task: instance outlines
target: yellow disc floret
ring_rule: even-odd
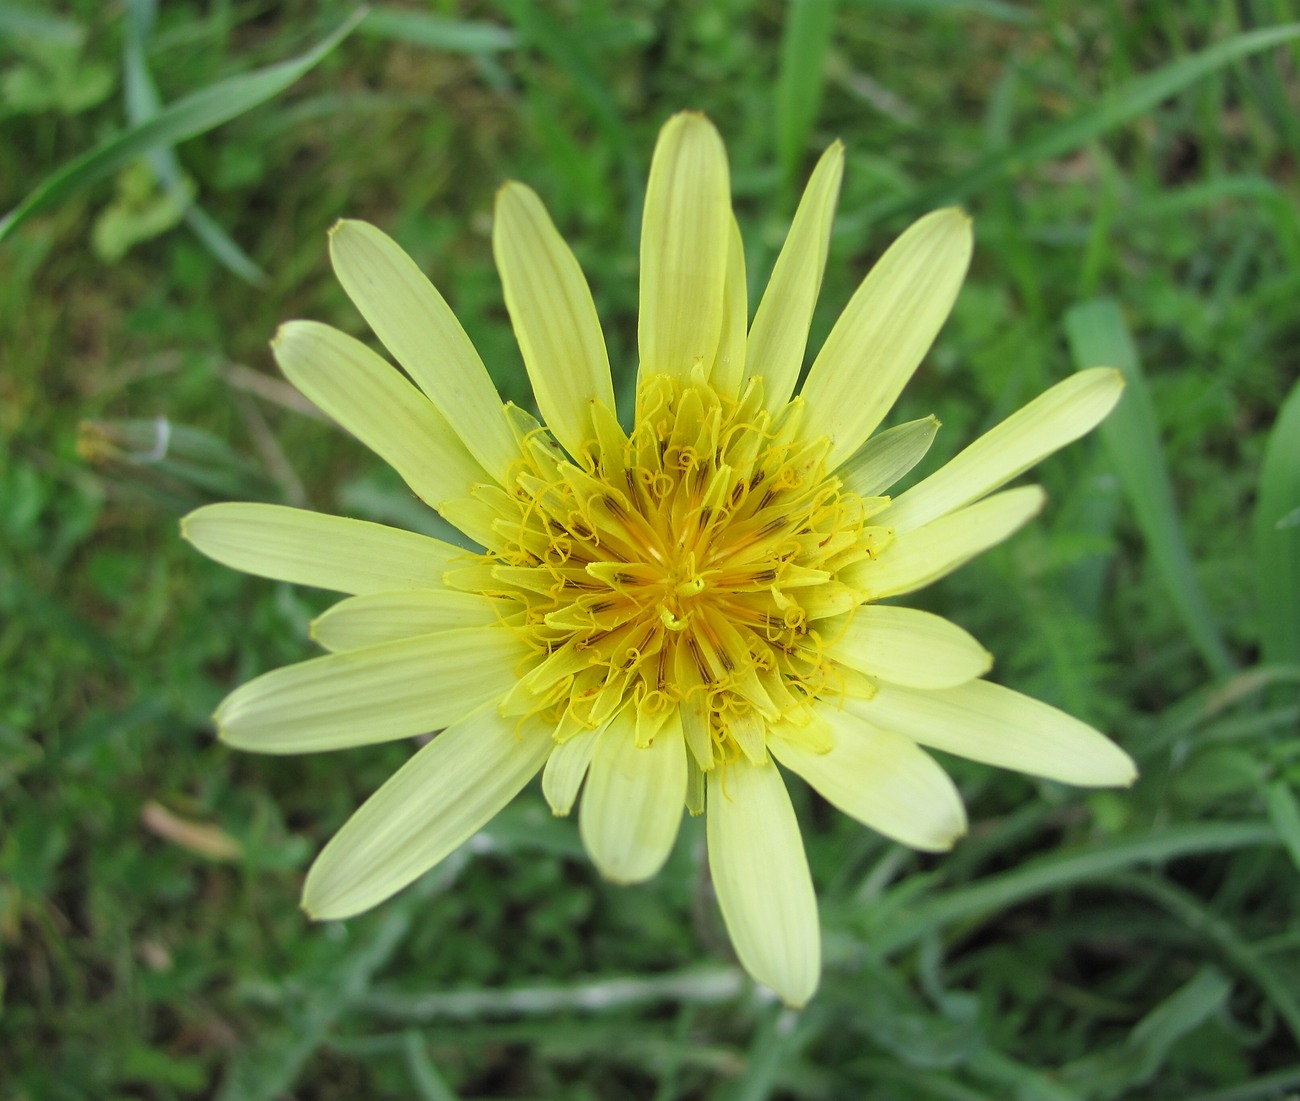
[[[764,409],[761,382],[753,381],[739,401],[720,394],[700,376],[685,383],[660,374],[644,380],[638,392],[635,428],[627,437],[606,408],[593,406],[594,437],[579,456],[566,457],[541,428],[521,435],[522,457],[505,488],[479,495],[496,513],[490,527],[500,538],[487,560],[468,571],[476,587],[510,603],[507,618],[540,654],[503,705],[508,714],[554,711],[557,741],[603,724],[626,702],[636,707],[638,744],[650,744],[671,711],[679,709],[688,745],[702,770],[739,756],[765,760],[765,733],[772,723],[805,727],[811,720],[810,702],[833,684],[834,667],[824,656],[817,621],[851,610],[862,597],[837,579],[842,568],[871,554],[874,531],[867,527],[868,505],[824,470],[829,440],[801,438],[802,405],[797,399],[774,417]]]

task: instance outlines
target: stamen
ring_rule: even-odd
[[[825,689],[848,689],[835,664],[825,659],[816,625],[823,616],[847,610],[862,599],[838,571],[876,553],[893,535],[886,528],[866,526],[869,509],[823,468],[830,442],[799,439],[800,402],[773,416],[765,410],[760,380],[751,380],[739,401],[713,391],[701,368],[686,383],[661,375],[647,377],[638,389],[636,425],[624,436],[609,408],[592,403],[594,436],[568,459],[545,431],[518,417],[521,455],[502,490],[479,495],[473,505],[495,541],[488,555],[448,575],[449,585],[490,589],[503,603],[502,621],[526,638],[533,653],[508,701],[511,715],[543,713],[555,723],[556,740],[605,725],[624,705],[636,708],[637,744],[648,745],[676,714],[697,773],[740,759],[766,761],[766,734],[774,722],[786,730],[804,729],[811,721],[807,703]]]

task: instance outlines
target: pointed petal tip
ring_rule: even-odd
[[[304,329],[314,324],[318,325],[321,323],[315,323],[299,320],[289,320],[279,324],[269,343],[274,355],[281,348],[286,341],[290,340]]]
[[[1141,776],[1136,765],[1130,755],[1106,737],[1104,747],[1095,752],[1093,760],[1073,775],[1065,774],[1048,778],[1071,786],[1090,789],[1131,788]]]
[[[1140,773],[1135,763],[1129,754],[1115,744],[1116,759],[1114,765],[1113,779],[1100,782],[1093,786],[1101,786],[1131,788],[1140,777]]]
[[[696,110],[683,110],[674,114],[667,119],[660,131],[658,142],[662,143],[665,139],[678,133],[697,135],[703,139],[715,141],[719,146],[723,145],[721,136],[713,122],[704,112]]]
[[[366,909],[340,905],[327,899],[323,901],[319,898],[320,890],[313,884],[312,877],[313,868],[308,871],[307,880],[304,884],[299,906],[312,922],[340,921],[354,916]]]
[[[789,987],[784,982],[779,986],[774,984],[770,978],[759,980],[773,991],[787,1009],[796,1012],[804,1010],[816,993],[820,983],[820,970],[809,977],[800,975]]]
[[[937,831],[932,839],[924,846],[914,846],[925,851],[937,853],[948,852],[952,850],[958,841],[965,837],[968,831],[968,821],[963,808],[960,818],[946,829]]]
[[[913,226],[927,225],[933,230],[939,230],[950,237],[954,251],[957,256],[964,255],[968,263],[970,254],[974,249],[973,218],[964,208],[956,206],[937,209],[919,219]]]
[[[327,231],[327,237],[331,242],[337,233],[345,227],[351,220],[340,217],[331,225]]]
[[[1107,380],[1114,389],[1115,393],[1114,401],[1117,403],[1127,385],[1127,381],[1121,371],[1114,367],[1100,367],[1091,369],[1101,374],[1108,376]]]
[[[332,256],[341,242],[345,243],[350,239],[355,239],[358,234],[368,233],[377,234],[386,237],[382,230],[370,223],[360,219],[340,218],[330,228],[327,234],[330,251]]]
[[[820,170],[824,172],[829,170],[836,174],[837,180],[834,186],[837,194],[839,185],[838,178],[842,176],[846,151],[845,143],[841,139],[837,138],[825,148],[814,171]]]
[[[704,111],[692,108],[677,111],[666,121],[665,126],[670,124],[683,125],[691,125],[702,124],[714,129],[710,118]]]
[[[1019,488],[1019,492],[1021,492],[1026,500],[1033,500],[1031,516],[1037,515],[1047,502],[1048,496],[1045,488],[1039,485],[1028,485]],[[1006,492],[1018,492],[1014,489]]]
[[[517,180],[507,179],[501,183],[495,194],[495,205],[499,210],[504,202],[516,202],[528,195],[535,194],[532,188]]]
[[[618,886],[634,886],[645,882],[654,877],[658,870],[657,868],[648,874],[636,873],[628,874],[612,868],[602,866],[592,857],[594,863],[603,879]]]

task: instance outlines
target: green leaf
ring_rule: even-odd
[[[26,56],[18,65],[0,72],[0,116],[30,114],[56,111],[69,116],[81,113],[97,105],[110,95],[114,83],[112,69],[102,63],[83,57],[83,46],[76,42],[70,44],[57,38],[31,39],[21,51]]]
[[[1127,386],[1120,403],[1099,430],[1156,569],[1197,650],[1216,677],[1225,678],[1236,668],[1202,593],[1181,529],[1159,436],[1154,408],[1130,333],[1115,301],[1101,299],[1073,306],[1065,317],[1065,328],[1076,367],[1113,366],[1123,372]]]
[[[366,13],[361,8],[323,41],[296,58],[219,82],[175,102],[151,118],[120,133],[72,161],[46,179],[0,221],[0,242],[30,217],[158,148],[168,146],[208,131],[248,111],[288,88],[332,51],[354,29]]]
[[[1300,528],[1294,519],[1300,506],[1300,382],[1292,386],[1268,438],[1259,479],[1253,523],[1255,571],[1263,662],[1300,664]]]
[[[190,190],[179,180],[175,189],[159,189],[154,175],[144,162],[136,162],[118,175],[117,193],[113,201],[99,212],[93,225],[91,237],[93,251],[101,260],[116,264],[135,244],[157,237],[181,222],[190,199]]]

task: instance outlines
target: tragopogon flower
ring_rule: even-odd
[[[264,675],[232,692],[215,714],[221,738],[238,748],[275,753],[331,750],[442,730],[363,805],[321,853],[307,877],[303,906],[317,918],[343,918],[378,904],[438,862],[478,830],[538,773],[553,812],[568,815],[584,783],[578,824],[587,851],[604,876],[626,883],[650,878],[670,854],[684,809],[706,813],[709,862],[723,917],[743,966],[794,1006],[807,1002],[820,976],[820,941],[814,892],[782,768],[801,776],[834,805],[889,837],[923,850],[946,850],[967,826],[959,792],[922,746],[1079,785],[1124,785],[1135,777],[1131,760],[1097,731],[1053,708],[983,679],[992,658],[968,633],[935,615],[880,601],[922,588],[1019,529],[1044,503],[1037,486],[992,492],[1105,417],[1122,389],[1116,371],[1085,370],[1054,387],[897,498],[883,494],[925,454],[938,422],[928,417],[873,435],[943,324],[966,272],[972,241],[967,216],[951,208],[922,217],[887,251],[854,294],[793,398],[824,266],[844,154],[833,144],[815,168],[752,324],[723,143],[703,116],[682,113],[665,124],[653,156],[642,227],[638,378],[630,432],[620,426],[603,335],[583,273],[532,190],[511,182],[498,193],[492,242],[508,309],[544,424],[499,398],[480,358],[442,297],[394,242],[371,225],[345,220],[330,235],[332,263],[347,293],[412,381],[359,341],[314,321],[288,322],[272,344],[281,369],[304,394],[397,469],[417,495],[484,549],[481,554],[391,527],[266,504],[210,505],[185,518],[183,534],[207,556],[252,573],[351,594],[316,620],[313,634],[330,654]]]

